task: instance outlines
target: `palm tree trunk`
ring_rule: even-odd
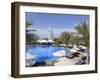
[[[90,57],[89,46],[87,45],[86,53],[87,55],[86,54],[87,60],[88,65],[90,62]]]

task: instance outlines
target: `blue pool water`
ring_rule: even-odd
[[[58,58],[60,57],[58,57],[53,55],[53,53],[57,51],[64,50],[67,52],[66,54],[70,51],[66,48],[62,47],[55,47],[51,45],[27,45],[26,48],[26,52],[30,52],[29,53],[37,55],[37,57],[33,58],[34,61],[38,61],[39,63],[39,61],[50,60],[54,60]]]

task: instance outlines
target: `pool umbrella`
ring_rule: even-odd
[[[48,40],[44,40],[46,39],[42,40],[37,40],[38,43],[48,43]]]
[[[52,40],[48,40],[49,43],[54,43],[54,41]]]
[[[56,56],[61,57],[66,56],[66,52],[63,50],[59,50],[61,51],[54,52],[53,55]]]
[[[79,48],[75,48],[77,50],[81,50]]]
[[[81,47],[79,48],[86,49],[86,47],[81,45],[82,46],[78,46]]]
[[[70,49],[71,52],[76,52],[78,51],[74,49]]]

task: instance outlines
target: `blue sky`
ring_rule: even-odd
[[[37,34],[42,38],[48,37],[48,33],[49,25],[53,31],[54,37],[59,37],[60,33],[63,31],[68,31],[73,32],[77,31],[75,29],[75,25],[76,25],[82,22],[83,21],[89,21],[89,15],[79,15],[65,14],[56,14],[44,13],[40,13],[26,12],[26,20],[32,22],[32,26],[31,27],[36,30],[37,30],[36,33]]]

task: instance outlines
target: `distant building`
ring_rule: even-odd
[[[53,40],[53,32],[49,24],[49,40]]]
[[[49,24],[48,36],[48,38],[45,38],[37,40],[38,43],[43,44],[53,44],[54,43],[53,38],[53,32]]]

